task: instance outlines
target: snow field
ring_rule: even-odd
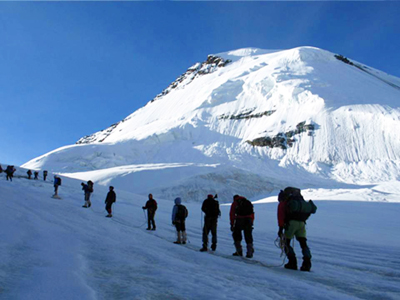
[[[83,209],[83,193],[80,189],[80,181],[64,177],[59,192],[61,200],[51,198],[53,191],[52,183],[16,178],[10,183],[0,173],[0,184],[2,208],[0,212],[0,226],[3,230],[0,242],[0,299],[249,299],[400,299],[400,259],[399,255],[400,241],[394,237],[398,236],[400,205],[396,203],[353,201],[322,201],[324,189],[304,191],[306,199],[310,194],[319,195],[321,200],[316,202],[319,211],[308,220],[309,245],[313,255],[312,273],[306,273],[286,270],[279,266],[282,262],[280,251],[273,244],[277,233],[276,210],[277,202],[269,203],[271,198],[255,203],[254,258],[250,260],[232,258],[234,249],[229,227],[229,204],[221,205],[222,216],[218,228],[218,247],[215,254],[198,252],[201,246],[201,203],[183,201],[188,208],[187,230],[189,242],[186,246],[173,244],[175,231],[171,224],[172,199],[162,200],[153,193],[159,205],[156,215],[157,232],[145,231],[147,225],[141,208],[147,199],[142,196],[116,188],[117,200],[113,207],[113,219],[105,218],[104,201],[108,188],[95,184],[91,209]],[[379,187],[392,193],[399,190],[395,185]],[[301,251],[296,241],[295,250],[301,264]],[[335,190],[330,190],[329,199],[335,199]],[[346,190],[349,200],[353,200],[351,190]]]

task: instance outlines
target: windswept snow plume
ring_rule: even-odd
[[[101,182],[126,185],[127,173],[134,174],[131,191],[147,194],[140,186],[152,187],[167,197],[180,193],[190,196],[195,200],[202,200],[202,195],[190,192],[195,186],[198,191],[214,190],[213,180],[232,183],[232,177],[240,178],[241,188],[250,197],[261,197],[273,189],[289,184],[307,188],[348,188],[352,185],[367,185],[399,180],[400,176],[400,107],[400,79],[339,55],[313,47],[300,47],[288,50],[267,50],[248,48],[208,56],[206,61],[192,66],[174,82],[146,105],[123,120],[102,131],[80,139],[77,144],[60,148],[28,162],[23,166],[35,169],[46,169],[78,178],[101,178]],[[236,191],[235,184],[225,184],[224,196],[228,202]],[[178,175],[169,176],[168,169],[180,170]],[[156,170],[153,165],[166,166]],[[135,167],[141,165],[149,166],[145,168]]]

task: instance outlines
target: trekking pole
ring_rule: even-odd
[[[147,223],[148,221],[148,219],[145,212],[145,209],[142,208],[144,216],[145,222],[139,227],[141,227]],[[149,225],[148,223],[148,227],[149,229]]]

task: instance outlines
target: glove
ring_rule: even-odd
[[[232,233],[234,230],[234,225],[231,225],[230,229]]]
[[[283,227],[279,227],[278,236],[281,238],[283,234]]]
[[[172,225],[175,225],[176,222],[174,221],[172,221]]]
[[[144,206],[142,208],[143,210],[146,209]]]

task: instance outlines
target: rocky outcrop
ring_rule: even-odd
[[[372,76],[389,85],[396,89],[400,90],[400,86],[393,83],[378,76],[372,72],[371,71],[367,66],[364,66],[357,63],[354,63],[347,58],[341,55],[334,55],[336,59],[337,59],[345,63],[355,67],[364,72]]]
[[[230,60],[226,60],[220,57],[212,55],[209,55],[206,61],[202,63],[197,63],[188,69],[185,73],[180,76],[164,90],[159,94],[152,100],[149,102],[151,103],[161,98],[169,93],[173,90],[177,88],[182,88],[191,83],[197,77],[215,72],[217,69],[225,66],[232,61]]]
[[[104,130],[102,130],[91,135],[85,136],[80,139],[75,143],[78,144],[89,144],[95,142],[103,142],[120,123],[124,121],[122,121],[117,123],[111,125],[111,126]]]
[[[283,133],[279,133],[275,136],[271,137],[267,136],[258,138],[251,141],[245,141],[253,146],[276,148],[287,149],[288,147],[292,147],[294,142],[296,142],[294,136],[304,132],[308,132],[308,135],[312,136],[315,129],[315,124],[308,124],[304,121],[296,125],[296,129]]]
[[[271,110],[259,113],[253,114],[251,113],[255,110],[249,110],[251,111],[241,113],[237,115],[224,115],[224,114],[218,117],[221,120],[228,120],[226,119],[233,120],[250,119],[255,118],[260,118],[264,116],[268,116],[272,115],[275,111],[276,110]]]
[[[350,65],[354,65],[353,62],[352,62],[347,58],[342,55],[334,55],[336,59],[337,59],[345,63]]]

